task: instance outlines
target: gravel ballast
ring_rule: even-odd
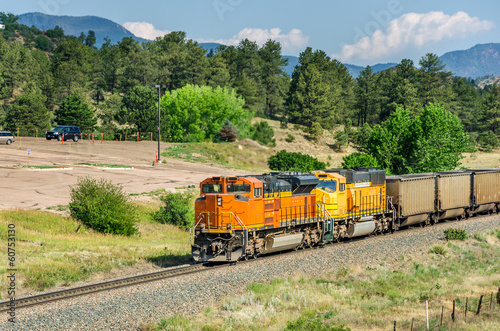
[[[6,313],[0,323],[0,329],[5,330],[137,330],[138,326],[151,322],[159,322],[162,318],[178,314],[190,315],[201,312],[213,302],[222,300],[227,296],[240,292],[251,282],[280,278],[301,274],[309,276],[318,276],[328,273],[336,272],[339,268],[355,265],[373,265],[405,255],[427,252],[431,245],[444,242],[444,230],[450,227],[465,229],[469,235],[500,227],[500,215],[485,217],[479,217],[462,222],[441,223],[431,227],[403,231],[390,235],[372,237],[334,245],[328,245],[324,248],[301,252],[300,254],[285,254],[257,260],[253,262],[229,267],[210,270],[201,273],[103,292],[48,304],[16,310],[16,324],[7,322],[8,317]]]

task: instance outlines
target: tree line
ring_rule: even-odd
[[[269,39],[262,47],[245,38],[236,46],[221,46],[207,52],[195,41],[188,39],[184,32],[173,32],[150,42],[140,43],[131,38],[125,38],[114,45],[108,39],[97,49],[94,31],[75,37],[66,35],[60,27],[44,31],[19,24],[16,15],[0,13],[0,18],[6,28],[0,32],[0,120],[4,127],[28,127],[44,130],[55,124],[80,124],[84,130],[95,130],[97,125],[101,131],[110,133],[125,128],[140,131],[155,131],[158,93],[151,85],[165,86],[161,103],[167,140],[176,141],[211,140],[227,121],[232,122],[241,133],[252,131],[248,123],[253,116],[279,119],[283,126],[295,123],[305,125],[313,139],[327,130],[331,131],[339,125],[356,126],[360,134],[386,121],[399,109],[405,110],[410,117],[415,118],[431,103],[439,104],[460,119],[471,140],[486,149],[497,147],[500,130],[500,88],[496,85],[479,89],[474,80],[453,76],[434,53],[425,54],[416,65],[412,60],[404,59],[394,68],[375,74],[369,65],[354,79],[343,64],[327,55],[324,51],[307,48],[299,55],[299,62],[290,78],[284,69],[288,62],[283,57],[280,43]],[[83,123],[65,123],[72,119]]]

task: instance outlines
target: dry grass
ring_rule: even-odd
[[[160,329],[205,330],[278,330],[289,329],[312,330],[316,329],[333,330],[343,325],[353,330],[391,330],[395,320],[399,329],[410,329],[413,320],[415,330],[425,330],[425,300],[429,301],[429,315],[432,329],[449,330],[497,330],[500,323],[500,305],[493,305],[494,310],[490,310],[490,293],[496,292],[500,284],[500,230],[479,235],[488,239],[484,242],[471,238],[462,242],[445,243],[435,250],[413,256],[402,256],[397,260],[374,266],[351,265],[335,273],[327,274],[320,278],[311,278],[298,275],[285,279],[278,279],[263,283],[250,284],[244,292],[224,299],[194,317],[176,316],[164,320],[156,326]],[[481,316],[474,316],[481,293],[487,295],[483,300],[483,309]],[[452,323],[450,316],[453,300],[456,300],[456,322]],[[468,297],[467,323],[464,319],[465,303]],[[439,327],[441,310],[444,305],[443,325]],[[434,251],[447,251],[446,256]]]
[[[93,275],[143,263],[162,265],[177,263],[190,259],[189,233],[170,225],[157,224],[149,220],[148,213],[156,209],[156,205],[140,205],[142,218],[138,225],[140,236],[127,237],[101,234],[82,227],[75,233],[79,223],[72,219],[65,216],[47,212],[18,210],[0,211],[0,237],[6,248],[8,224],[14,224],[16,232],[16,259],[18,295],[34,291],[40,291],[58,286],[66,286],[86,279]],[[1,281],[1,294],[5,296],[6,265],[2,264],[0,269]]]

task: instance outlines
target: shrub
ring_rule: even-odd
[[[291,143],[295,141],[295,136],[294,136],[290,134],[288,134],[288,135],[285,139],[286,142]]]
[[[251,138],[256,141],[265,146],[272,146],[272,147],[276,146],[276,143],[274,138],[273,140],[274,135],[274,131],[272,127],[265,121],[261,121],[259,122],[254,124],[250,129]]]
[[[373,155],[357,152],[350,154],[343,157],[343,161],[341,167],[344,169],[351,169],[361,167],[375,167],[379,168],[380,167],[377,160],[372,156]]]
[[[466,232],[464,229],[460,229],[450,228],[444,231],[446,241],[447,240],[464,240],[468,237]]]
[[[326,164],[317,160],[316,158],[300,153],[288,152],[285,150],[283,150],[268,158],[268,165],[271,170],[282,171],[296,171],[307,172],[315,170],[323,170],[326,168]]]
[[[98,232],[130,236],[139,232],[135,226],[136,220],[136,208],[128,201],[128,197],[119,185],[115,185],[104,179],[97,180],[87,177],[85,178],[79,178],[76,186],[71,188],[71,201],[69,205],[70,215],[86,226]]]
[[[307,314],[306,312],[305,316],[300,317],[296,320],[292,322],[288,322],[284,330],[287,331],[303,331],[310,330],[333,331],[349,331],[350,329],[343,326],[342,324],[338,327],[332,325],[328,322],[323,320],[321,317],[317,316],[317,317],[312,314]]]
[[[486,234],[480,233],[474,233],[473,238],[478,241],[482,242],[486,242],[487,241]]]
[[[191,190],[183,193],[178,192],[172,193],[168,193],[161,197],[163,204],[159,211],[158,211],[153,214],[153,218],[158,222],[164,224],[172,224],[178,226],[183,229],[190,229],[194,224],[194,202],[193,204],[194,194]]]
[[[434,254],[439,255],[445,256],[448,254],[448,250],[445,246],[437,244],[438,245],[434,245],[429,248],[429,252]]]
[[[230,121],[226,120],[225,124],[223,126],[219,132],[215,135],[214,140],[217,141],[232,142],[236,141],[237,138],[239,134],[238,131]]]

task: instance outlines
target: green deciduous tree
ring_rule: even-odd
[[[59,108],[55,112],[55,119],[58,125],[76,125],[83,131],[92,132],[97,124],[97,120],[93,109],[89,105],[85,99],[85,97],[80,94],[75,92],[64,99]]]
[[[346,169],[352,169],[362,167],[380,167],[380,166],[376,158],[369,154],[357,152],[344,156],[342,161],[341,168]]]
[[[436,104],[428,104],[421,113],[413,117],[410,112],[402,108],[398,108],[394,114],[386,121],[380,125],[375,126],[369,139],[366,148],[369,153],[376,158],[380,165],[389,172],[395,174],[442,171],[455,169],[458,165],[464,151],[468,143],[468,135],[464,132],[463,127],[458,117]]]
[[[285,150],[281,150],[281,151],[272,156],[268,158],[268,165],[271,170],[282,171],[296,171],[307,172],[315,170],[324,170],[326,167],[325,163],[319,161],[315,158],[311,156],[304,154],[296,152],[288,152]]]
[[[227,120],[234,124],[240,133],[247,132],[253,115],[252,113],[243,109],[244,99],[237,97],[236,92],[226,88],[190,85],[189,84],[181,88],[167,93],[161,98],[162,118],[162,131],[167,141],[177,142],[198,141],[205,141],[213,138],[222,127]]]

